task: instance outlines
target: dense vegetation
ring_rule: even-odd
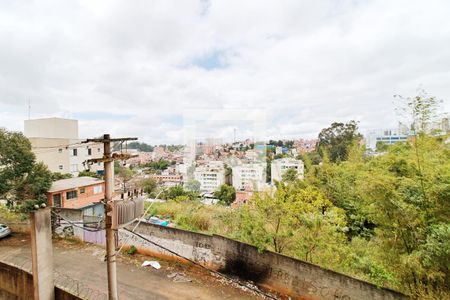
[[[322,146],[319,152],[304,156],[307,171],[303,181],[288,173],[274,188],[255,194],[252,200],[236,209],[225,206],[206,207],[196,201],[178,202],[171,201],[153,206],[152,213],[170,217],[181,228],[225,235],[254,245],[263,250],[269,250],[285,254],[369,281],[381,286],[390,287],[421,299],[449,299],[450,279],[450,136],[432,131],[430,126],[435,108],[435,98],[419,96],[406,99],[405,104],[411,115],[411,137],[408,142],[383,147],[384,152],[374,156],[368,155],[359,139],[356,123],[334,123],[330,128],[323,130],[319,140]]]
[[[289,181],[278,183],[277,189],[256,194],[252,201],[234,210],[225,206],[206,207],[197,202],[171,202],[155,205],[151,213],[171,217],[180,228],[218,233],[255,245],[262,250],[267,249],[295,257],[364,279],[379,285],[393,288],[418,296],[429,294],[438,297],[449,287],[450,229],[450,151],[444,137],[432,137],[423,135],[408,143],[392,145],[384,155],[368,158],[361,147],[353,146],[349,153],[349,160],[335,164],[326,159],[321,166],[313,165],[302,182],[289,177]]]
[[[45,192],[51,187],[52,179],[52,174],[44,164],[36,161],[35,156],[31,150],[31,145],[28,139],[22,133],[16,132],[10,132],[0,127],[0,199],[6,199],[10,208],[17,203],[19,208],[23,208],[26,210],[35,204],[46,202]]]

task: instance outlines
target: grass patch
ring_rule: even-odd
[[[154,203],[148,214],[146,217],[153,216],[157,216],[163,219],[168,219],[175,224],[177,228],[198,232],[211,233],[222,233],[217,230],[223,227],[223,216],[226,215],[230,208],[219,205],[207,206],[197,201],[184,201],[182,202],[169,201],[162,203]]]

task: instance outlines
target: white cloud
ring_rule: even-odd
[[[446,1],[273,1],[169,1],[165,0],[139,1],[74,0],[70,1],[5,1],[0,4],[0,125],[17,131],[27,115],[27,100],[32,99],[32,117],[49,116],[72,116],[92,111],[107,111],[109,118],[80,120],[80,130],[84,137],[108,132],[114,135],[132,135],[151,143],[179,143],[183,142],[181,118],[185,109],[200,108],[254,108],[266,110],[269,117],[266,135],[273,138],[314,136],[333,121],[359,120],[362,129],[394,126],[396,122],[392,102],[392,94],[412,95],[420,84],[431,93],[446,101],[445,111],[449,111],[450,87],[450,51],[450,4]],[[194,63],[195,59],[212,56],[219,51],[222,67],[208,70]],[[224,126],[219,135],[230,134],[230,128]],[[128,115],[132,117],[114,119],[113,115]]]

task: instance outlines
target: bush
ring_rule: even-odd
[[[128,254],[133,255],[137,253],[137,249],[133,244],[128,251]]]

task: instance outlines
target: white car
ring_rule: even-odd
[[[7,236],[11,234],[11,231],[9,227],[3,224],[0,224],[0,238],[6,237]]]

